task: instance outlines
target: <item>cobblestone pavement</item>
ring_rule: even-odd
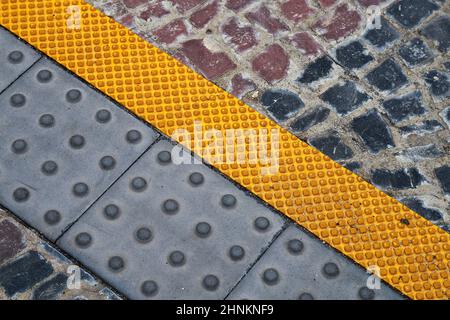
[[[20,222],[4,211],[0,211],[0,299],[121,299],[113,290],[133,299],[220,299],[241,297],[260,298],[260,290],[268,291],[271,299],[404,299],[402,295],[384,283],[378,288],[368,288],[370,273],[311,235],[205,164],[173,165],[170,151],[176,145],[47,58],[42,56],[6,31],[0,29],[0,42],[4,44],[0,56],[7,72],[0,72],[3,87],[0,96],[0,103],[4,108],[0,116],[1,129],[0,146],[0,202],[24,222]],[[72,288],[77,282],[76,271],[82,262],[96,277],[81,269],[79,275],[79,287]],[[302,277],[292,278],[291,270],[303,269]],[[113,289],[97,279],[104,279]],[[320,285],[311,285],[311,278]],[[44,236],[29,229],[28,225]],[[290,291],[283,289],[288,284]]]
[[[450,201],[449,133],[450,119],[450,59],[448,52],[450,45],[450,16],[449,1],[441,0],[288,0],[266,1],[244,0],[87,0],[92,4],[138,34],[194,68],[223,88],[242,98],[249,105],[272,118],[295,134],[425,217],[448,231]],[[382,13],[378,28],[368,28],[368,7],[378,5]]]
[[[10,213],[0,210],[0,299],[19,299],[48,300],[57,299],[66,300],[79,299],[88,300],[120,299],[120,297],[95,277],[86,271],[51,244],[36,233],[15,219]]]

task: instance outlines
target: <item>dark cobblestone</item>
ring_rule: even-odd
[[[45,282],[35,289],[33,295],[33,300],[51,300],[55,299],[64,291],[67,286],[67,281],[68,277],[64,274],[59,273],[56,276]]]
[[[20,250],[24,248],[24,242],[23,244],[22,234],[18,227],[13,224],[7,220],[2,220],[0,223],[0,265],[6,260],[15,256]]]
[[[369,30],[363,37],[371,43],[371,44],[379,49],[382,49],[399,39],[399,34],[386,19],[382,17],[381,20],[381,28],[377,28]]]
[[[440,115],[450,129],[450,106],[448,107],[441,112]]]
[[[446,165],[436,169],[435,170],[436,177],[437,177],[445,193],[450,194],[450,167]]]
[[[357,162],[348,162],[350,163],[346,163],[342,165],[349,170],[354,172],[361,168],[361,163]]]
[[[309,129],[315,125],[320,123],[326,120],[330,113],[330,110],[327,108],[322,106],[318,106],[310,112],[307,112],[300,117],[291,124],[291,129],[295,131],[305,131]]]
[[[274,117],[279,120],[286,120],[294,114],[301,108],[304,106],[303,101],[295,94],[286,90],[268,90],[262,95],[261,102]]]
[[[372,174],[372,182],[376,185],[380,187],[391,189],[411,189],[415,188],[426,180],[419,172],[416,168],[408,168],[395,171],[391,171],[386,169],[376,169]]]
[[[438,42],[438,50],[442,52],[447,52],[450,47],[450,17],[446,16],[441,16],[432,20],[422,31],[423,35],[432,40]]]
[[[388,59],[381,64],[373,70],[367,75],[368,82],[382,91],[393,91],[399,88],[407,83],[408,81],[400,66],[392,59]]]
[[[423,115],[426,111],[422,104],[422,96],[419,90],[412,93],[396,98],[391,99],[384,102],[383,105],[390,117],[394,122],[397,122],[414,117],[415,116]]]
[[[340,115],[345,115],[355,110],[368,100],[369,100],[369,96],[363,92],[359,91],[354,83],[350,81],[346,81],[343,85],[337,84],[329,89],[323,93],[320,97],[323,101],[329,103]]]
[[[422,200],[415,198],[409,198],[401,200],[403,203],[412,210],[418,213],[423,217],[428,220],[435,221],[441,220],[442,218],[442,213],[436,209],[429,208],[425,207],[424,203]]]
[[[308,65],[304,71],[303,74],[297,81],[303,84],[310,84],[323,78],[329,75],[333,68],[333,61],[327,56],[323,56]]]
[[[344,66],[349,69],[357,69],[362,67],[372,61],[373,61],[373,56],[369,54],[362,44],[358,41],[354,41],[344,46],[340,47],[336,50],[336,59]]]
[[[444,73],[434,70],[432,70],[424,75],[424,78],[427,84],[429,85],[431,93],[435,96],[449,96],[450,94],[450,84],[449,77]]]
[[[402,135],[407,136],[411,135],[412,134],[416,134],[422,136],[428,134],[434,133],[444,129],[444,128],[439,121],[435,120],[426,120],[424,121],[416,124],[404,126],[399,128],[400,131]]]
[[[330,132],[328,136],[321,137],[317,137],[310,140],[310,144],[321,151],[334,160],[343,160],[350,159],[353,155],[353,151],[345,144],[341,140],[337,133],[338,132],[334,132]]]
[[[400,55],[408,65],[412,67],[426,62],[431,61],[433,56],[431,51],[425,43],[419,38],[415,38],[405,45],[399,48],[399,53]]]
[[[6,293],[10,297],[19,292],[24,292],[33,286],[46,278],[53,273],[53,268],[40,254],[34,251],[30,251],[18,259],[0,268],[0,286],[3,287]]]
[[[443,156],[444,152],[440,150],[437,146],[433,144],[428,145],[420,146],[413,147],[403,150],[397,154],[401,158],[412,162],[416,162],[424,160],[438,158]]]
[[[401,0],[396,2],[388,8],[387,12],[392,16],[402,25],[407,28],[412,28],[416,26],[423,20],[430,15],[440,7],[431,1],[427,0]]]
[[[376,110],[372,108],[367,114],[357,117],[352,120],[351,125],[352,129],[360,136],[368,147],[372,152],[376,153],[387,148],[395,145],[390,131],[385,122]]]

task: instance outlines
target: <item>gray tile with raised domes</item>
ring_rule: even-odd
[[[0,27],[0,92],[2,91],[15,80],[42,56],[41,55],[21,41],[14,35]]]
[[[227,299],[284,299],[289,300],[293,299],[308,300],[314,299],[321,300],[394,299],[404,299],[401,295],[385,284],[348,259],[329,247],[321,241],[292,224],[275,240],[267,251],[230,295]]]
[[[269,244],[285,223],[285,219],[274,213],[254,198],[205,165],[201,164],[174,164],[171,159],[172,144],[166,140],[162,140],[150,148],[83,216],[58,242],[60,246],[131,299],[223,299]]]
[[[103,96],[48,60],[40,60],[0,95],[0,105],[2,109],[0,115],[0,203],[43,233],[51,239],[55,239],[72,223],[146,150],[157,137],[156,133]]]

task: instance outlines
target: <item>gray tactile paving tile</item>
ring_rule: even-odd
[[[19,40],[9,32],[0,27],[0,92],[1,92],[31,66],[35,62],[40,58],[40,54],[35,51]]]
[[[188,164],[176,165],[165,161],[173,145],[165,139],[150,148],[83,216],[58,242],[59,245],[128,297],[135,299],[223,299],[244,274],[283,226],[286,220],[277,215],[205,165],[199,164]]]
[[[75,221],[152,143],[158,137],[155,132],[68,73],[47,60],[42,60],[37,63],[6,90],[0,97],[1,111],[0,118],[0,203],[42,232],[51,239],[56,239],[68,225]]]
[[[351,261],[325,245],[320,241],[294,225],[291,225],[279,236],[246,276],[233,291],[228,298],[233,300],[242,299],[311,299],[324,300],[331,299],[335,300],[378,299],[402,299],[401,295],[383,283],[379,290],[369,290],[366,285],[370,275]]]

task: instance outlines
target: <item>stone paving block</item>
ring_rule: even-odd
[[[227,298],[232,300],[243,299],[298,299],[303,300],[322,299],[344,300],[369,299],[402,299],[401,295],[382,282],[379,290],[372,290],[367,287],[368,279],[370,275],[363,269],[357,266],[353,262],[326,246],[319,240],[313,237],[298,227],[291,225],[278,237],[262,257]]]
[[[2,187],[0,191],[0,203],[52,239],[56,239],[66,227],[74,221],[134,162],[156,138],[157,134],[151,129],[137,120],[104,97],[49,61],[44,60],[39,62],[4,92],[0,97],[0,103],[3,107],[0,117],[0,182]]]
[[[41,57],[41,55],[18,39],[9,32],[0,27],[0,63],[1,67],[0,76],[0,92],[2,91],[16,79]]]
[[[20,258],[0,268],[0,286],[5,290],[6,294],[10,297],[17,293],[26,291],[27,290],[53,273],[53,268],[40,254],[34,251],[30,251]]]
[[[58,242],[59,245],[128,297],[135,299],[223,299],[284,225],[284,219],[274,213],[203,164],[189,164],[175,165],[171,160],[170,152],[174,146],[165,139],[156,144],[121,177]]]

